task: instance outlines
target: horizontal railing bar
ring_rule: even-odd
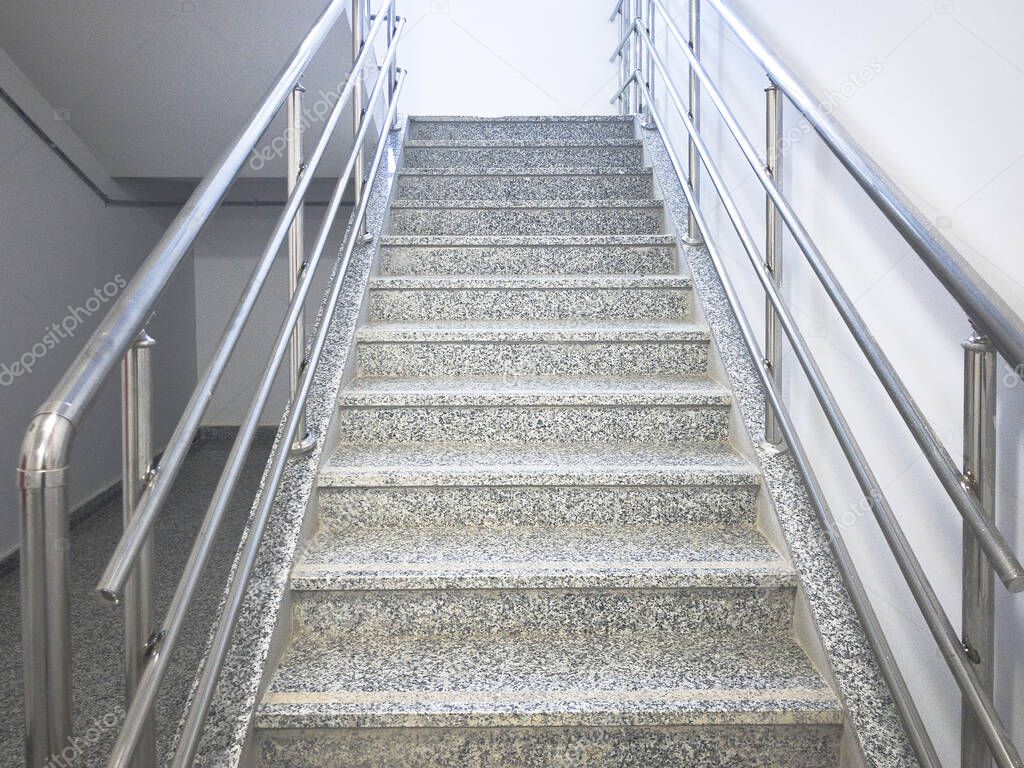
[[[635,18],[620,40],[609,59],[609,63],[614,63],[617,58],[621,56],[622,50],[626,44],[630,42],[634,32],[638,30],[640,26],[640,20]]]
[[[990,564],[1008,590],[1016,592],[1024,591],[1024,568],[1009,544],[983,509],[977,496],[969,491],[963,482],[963,474],[945,448],[865,322],[790,204],[766,170],[763,162],[705,69],[690,49],[677,26],[669,16],[662,0],[653,0],[663,17],[671,36],[680,47],[740,148],[746,160],[786,223],[791,234],[913,436],[936,476],[984,551]],[[646,30],[641,28],[636,31],[651,52],[659,69],[667,80],[667,66]]]
[[[776,311],[780,324],[860,486],[910,590],[947,664],[984,731],[1000,768],[1024,768],[1024,764],[1007,734],[998,714],[970,666],[962,645],[886,498],[849,425],[790,312],[778,293],[775,285],[759,257],[757,246],[701,136],[693,124],[677,92],[666,83],[666,89],[697,151],[759,281]],[[643,83],[638,84],[653,112],[653,99]]]
[[[771,406],[775,412],[787,446],[805,481],[857,613],[869,641],[875,650],[882,673],[893,695],[894,702],[908,730],[908,737],[925,768],[942,768],[939,759],[860,578],[795,428],[772,377],[761,358],[757,339],[714,242],[706,239],[704,243],[717,271],[724,292],[733,309],[753,365],[764,387]],[[664,148],[701,231],[708,232],[708,224],[685,181],[687,175],[669,141],[658,111],[651,108],[663,138]]]
[[[609,101],[609,103],[613,103],[619,99],[626,90],[637,78],[639,70],[634,70],[628,78],[624,82],[613,97]]]
[[[385,118],[377,148],[370,166],[366,186],[367,191],[351,220],[344,254],[333,283],[328,301],[310,349],[309,361],[303,372],[286,420],[283,433],[260,496],[260,501],[237,568],[232,577],[230,588],[182,733],[171,768],[184,768],[191,765],[199,740],[199,733],[216,686],[258,554],[263,535],[289,455],[287,448],[294,441],[300,420],[298,416],[306,402],[325,343],[351,257],[361,229],[361,222],[366,215],[372,188],[377,176],[387,143],[387,136],[396,115],[398,96],[405,82],[406,72],[399,68],[392,101]]]
[[[289,198],[289,204],[281,214],[224,332],[171,437],[151,480],[139,500],[135,517],[125,529],[97,587],[101,595],[116,602],[120,597],[135,560],[149,536],[158,514],[178,473],[218,382],[229,361],[287,234],[292,221],[322,159],[351,94],[356,79],[362,76],[362,68],[373,47],[366,44],[355,63],[343,89],[328,118],[321,136],[304,173]],[[370,31],[374,36],[387,21],[383,14]],[[386,8],[395,0],[387,0]]]
[[[108,764],[112,768],[120,768],[130,762],[141,729],[153,704],[196,589],[199,584],[216,536],[257,429],[260,416],[273,388],[277,372],[289,348],[293,327],[301,313],[323,250],[313,252],[291,299],[268,360],[226,462],[161,628],[160,654],[149,665],[136,691]],[[356,137],[346,168],[338,180],[332,197],[333,209],[324,218],[320,229],[330,231],[337,208],[367,132],[364,128]],[[368,110],[385,90],[387,71],[381,70],[367,106]],[[325,137],[329,142],[335,126],[329,121],[325,129]],[[391,45],[385,62],[389,62],[397,47],[397,41]],[[363,124],[368,128],[370,120]]]
[[[820,104],[785,64],[738,15],[725,0],[705,0],[712,5],[769,76],[813,127],[834,154],[964,311],[978,331],[990,337],[995,347],[1018,375],[1024,377],[1024,321],[977,272],[969,263],[928,221],[900,190],[896,183],[882,170],[837,120],[822,109]]]
[[[345,0],[332,0],[283,68],[244,127],[190,197],[188,202],[169,227],[84,346],[37,414],[57,413],[76,427],[109,374],[116,366],[149,315],[155,302],[199,232],[228,190],[256,143],[268,127],[286,97],[326,38],[346,6]]]

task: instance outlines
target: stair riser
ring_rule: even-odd
[[[648,173],[635,174],[575,175],[414,175],[404,174],[399,177],[398,198],[407,199],[488,200],[494,199],[537,200],[641,199],[651,197],[653,189],[652,178]]]
[[[599,142],[621,140],[629,141],[635,138],[633,121],[524,121],[520,122],[510,121],[495,122],[487,121],[431,121],[425,122],[411,121],[409,131],[409,140],[460,141],[566,141],[572,142],[589,141]]]
[[[394,635],[492,635],[506,637],[542,633],[546,635],[638,632],[653,631],[711,633],[742,630],[746,633],[767,633],[787,630],[793,606],[793,591],[788,588],[750,588],[571,590],[523,589],[486,589],[482,590],[430,589],[355,592],[331,591],[293,592],[293,631],[295,638],[310,637],[320,641],[361,640]]]
[[[473,275],[500,274],[506,275],[601,274],[673,274],[678,270],[675,248],[668,246],[551,246],[501,247],[383,246],[381,250],[381,269],[384,274],[401,275],[429,275],[450,274]]]
[[[350,768],[435,768],[439,766],[471,766],[482,768],[620,768],[631,765],[646,768],[721,768],[728,766],[747,768],[819,768],[839,765],[839,726],[781,724],[671,727],[627,727],[407,728],[355,728],[317,731],[257,730],[261,766],[268,768],[321,768],[329,765]]]
[[[502,444],[556,442],[562,443],[627,441],[651,444],[666,444],[722,442],[728,438],[728,408],[719,406],[631,407],[532,406],[528,407],[372,407],[341,408],[339,416],[339,433],[344,443],[385,443],[389,442],[474,443]]]
[[[669,525],[682,523],[751,526],[756,522],[757,485],[692,485],[688,486],[486,486],[472,487],[448,486],[348,488],[323,487],[318,491],[321,526],[339,531],[351,525],[372,527],[465,526],[495,525],[554,526],[578,524]]]
[[[392,208],[390,232],[395,235],[580,235],[659,234],[662,228],[663,214],[661,207],[626,207],[612,208],[589,207],[581,208]]]
[[[431,342],[364,342],[357,344],[357,362],[358,376],[432,376],[456,372],[465,376],[530,375],[649,375],[699,374],[707,371],[708,342],[603,342],[599,343],[565,342],[534,343],[476,342],[435,343]]]
[[[371,320],[385,321],[482,320],[639,320],[686,319],[690,306],[690,290],[685,288],[639,288],[609,289],[575,288],[534,290],[518,289],[430,289],[408,290],[371,289],[369,313]]]
[[[531,147],[507,146],[424,147],[406,146],[403,162],[405,168],[445,168],[454,167],[482,169],[513,167],[572,167],[591,168],[605,166],[641,168],[643,164],[642,146],[537,146]]]

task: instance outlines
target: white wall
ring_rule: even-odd
[[[195,264],[196,353],[198,372],[204,371],[212,356],[222,332],[267,241],[281,208],[230,207],[221,209],[203,231],[194,248]],[[204,415],[203,424],[210,426],[238,426],[245,416],[258,379],[263,371],[289,302],[287,250],[282,249],[224,374]],[[341,207],[307,298],[306,325],[308,339],[338,251],[352,207]],[[288,395],[287,378],[288,363],[286,356],[260,423],[277,425]],[[311,250],[322,220],[323,208],[307,207],[305,215],[307,254]]]
[[[0,490],[0,557],[14,550],[20,542],[18,500],[14,474],[22,437],[34,411],[42,403],[120,291],[170,222],[167,211],[107,208],[6,104],[0,104],[0,301],[0,466],[6,468]],[[167,287],[150,330],[156,339],[154,415],[157,447],[161,447],[176,415],[194,384],[195,341],[191,262],[185,261],[178,277]],[[120,411],[116,372],[92,409],[74,443],[71,459],[70,501],[74,507],[110,485],[120,476]],[[31,85],[5,63],[4,82],[21,79],[20,93],[27,93]],[[36,92],[31,100],[37,104],[43,100]]]
[[[608,104],[617,71],[607,62],[608,4],[591,0],[521,0],[507,3],[490,0],[401,0],[398,11],[409,20],[399,54],[399,65],[409,69],[409,79],[403,94],[402,111],[409,114],[459,114],[489,116],[543,114],[606,114],[614,109]]]
[[[1024,313],[1024,270],[1021,219],[1009,206],[1024,193],[1024,108],[1016,97],[1024,86],[1023,9],[1008,2],[819,2],[783,0],[769,4],[736,0],[735,7],[815,92],[954,244],[1018,311]],[[795,109],[785,109],[785,124],[796,131],[787,151],[784,179],[788,196],[954,458],[962,453],[962,340],[970,331],[963,314],[814,135],[804,136]],[[960,624],[961,523],[856,346],[791,242],[785,244],[785,294],[955,626]],[[959,759],[959,695],[862,497],[791,354],[783,361],[786,396],[864,581],[944,763],[955,766]],[[703,58],[750,136],[761,146],[764,134],[764,76],[711,11],[705,12]],[[1024,526],[1016,519],[1024,489],[1021,473],[1024,390],[1004,368],[1000,372],[999,524],[1019,553],[1024,551]],[[1017,743],[1024,743],[1024,667],[1018,640],[1024,627],[1024,602],[997,586],[999,626],[997,701]],[[704,133],[758,243],[763,242],[764,193],[708,100],[704,102]],[[710,235],[722,248],[755,327],[763,326],[763,295],[706,175],[703,207],[712,221]],[[683,56],[671,55],[676,82],[685,88]],[[684,31],[688,4],[677,0],[671,4]],[[679,122],[671,132],[683,147]],[[604,37],[611,46],[611,24]]]

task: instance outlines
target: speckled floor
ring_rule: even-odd
[[[121,503],[117,499],[92,513],[72,530],[71,567],[72,634],[77,733],[82,733],[96,720],[102,737],[73,763],[76,768],[98,765],[109,750],[117,730],[107,724],[123,716],[122,631],[119,610],[99,600],[92,589],[121,532]],[[270,448],[270,439],[259,436],[250,454],[187,623],[179,638],[175,659],[162,686],[158,714],[161,746],[173,735],[210,630],[247,514]],[[227,439],[207,440],[190,452],[156,527],[155,607],[158,617],[165,611],[231,444]],[[18,571],[14,570],[0,578],[0,765],[13,766],[23,763],[21,646]]]

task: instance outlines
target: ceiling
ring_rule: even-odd
[[[147,0],[45,0],[45,12],[40,12],[40,0],[4,0],[0,5],[0,45],[55,109],[55,119],[64,119],[90,148],[111,177],[197,178],[203,176],[246,120],[280,68],[324,8],[326,0]],[[306,75],[307,107],[313,106],[321,94],[336,93],[347,72],[345,52],[350,50],[350,27],[343,17]],[[257,170],[247,169],[248,175],[282,175],[283,159]],[[350,116],[343,120],[338,142],[351,141]],[[281,134],[285,125],[280,117],[265,139]],[[331,152],[335,160],[323,170],[339,170],[341,152]]]

